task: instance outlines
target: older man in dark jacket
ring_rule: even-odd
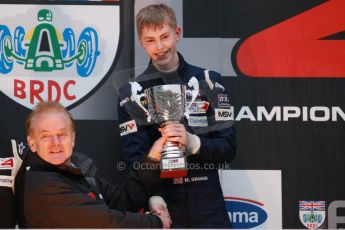
[[[153,214],[146,214],[134,213],[147,202],[159,183],[159,172],[156,165],[160,157],[159,151],[165,142],[164,138],[159,139],[151,149],[147,157],[143,158],[142,164],[150,170],[134,170],[129,172],[129,177],[122,185],[116,186],[94,178],[95,169],[92,165],[92,160],[79,153],[72,153],[75,139],[75,129],[72,117],[58,102],[43,102],[38,104],[27,120],[27,139],[31,150],[26,157],[16,180],[16,191],[18,210],[19,227],[40,228],[156,228],[170,227],[170,216],[164,204],[156,204]]]

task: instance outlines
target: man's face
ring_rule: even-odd
[[[180,37],[181,30],[178,26],[175,30],[169,26],[165,24],[162,28],[156,28],[156,29],[145,27],[142,31],[140,38],[139,36],[139,41],[141,45],[156,67],[157,67],[161,70],[170,70],[178,65],[178,57],[176,49],[176,43]]]
[[[69,162],[72,154],[74,145],[75,137],[75,133],[72,129],[72,125],[70,120],[67,115],[61,112],[47,111],[47,112],[39,115],[33,119],[32,124],[32,133],[28,137],[28,141],[30,148],[32,152],[36,152],[42,159],[52,164],[57,165]]]

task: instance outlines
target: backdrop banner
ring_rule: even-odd
[[[344,41],[345,21],[345,1],[341,0],[288,0],[213,0],[160,0],[176,10],[177,21],[182,27],[182,37],[178,44],[178,49],[189,63],[219,72],[223,76],[224,86],[228,89],[236,128],[237,154],[229,173],[243,173],[253,186],[237,190],[240,186],[233,177],[229,178],[221,176],[227,202],[240,203],[256,210],[257,214],[248,215],[248,221],[258,218],[257,227],[268,228],[273,225],[279,228],[345,228],[342,200],[345,200],[345,144],[343,140],[345,136],[345,79],[345,45]],[[85,153],[93,158],[98,166],[98,176],[103,177],[114,183],[120,183],[126,172],[122,157],[117,115],[117,91],[121,85],[140,73],[149,61],[136,39],[134,16],[142,6],[157,2],[156,0],[80,1],[43,1],[11,2],[0,0],[0,126],[0,138],[7,140],[14,138],[25,141],[25,120],[34,105],[40,100],[57,100],[64,104],[77,120],[76,150]],[[266,200],[267,191],[274,191],[277,195],[271,200]],[[269,183],[257,190],[256,184]],[[270,212],[270,207],[275,207],[275,212]],[[255,227],[249,223],[243,227]],[[267,219],[262,222],[266,213]],[[338,213],[336,207],[341,207]]]

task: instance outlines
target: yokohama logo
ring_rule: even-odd
[[[332,39],[332,37],[345,31],[345,13],[344,15],[345,4],[345,0],[330,0],[291,18],[255,34],[244,41],[240,46],[236,56],[236,60],[238,68],[243,74],[253,77],[345,77],[345,67],[344,63],[345,57],[345,40],[337,39]]]

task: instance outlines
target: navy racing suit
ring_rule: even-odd
[[[233,159],[236,153],[235,134],[233,123],[233,114],[229,101],[229,97],[218,73],[190,65],[184,59],[178,52],[180,64],[177,71],[170,73],[161,73],[150,63],[146,70],[134,80],[142,87],[140,98],[142,106],[147,107],[144,90],[157,85],[176,84],[182,84],[187,86],[186,95],[186,101],[190,103],[190,92],[194,89],[187,85],[191,78],[195,77],[199,84],[199,91],[196,101],[189,107],[189,118],[184,117],[181,122],[189,133],[196,134],[200,139],[200,149],[195,155],[186,151],[188,166],[188,175],[184,178],[175,178],[163,179],[162,186],[162,195],[167,203],[172,219],[172,228],[227,228],[232,227],[225,206],[224,199],[219,180],[218,168],[225,168]],[[142,108],[133,99],[131,92],[131,83],[123,85],[119,91],[118,117],[120,126],[120,134],[123,145],[123,152],[126,162],[132,165],[139,160],[146,154],[153,144],[161,135],[158,129],[160,125],[147,121],[147,116]]]

